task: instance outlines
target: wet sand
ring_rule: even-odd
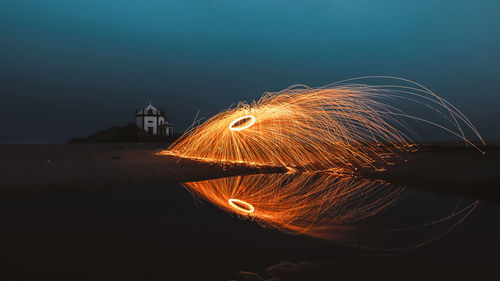
[[[405,186],[443,194],[462,196],[494,202],[500,202],[500,150],[490,150],[484,155],[475,150],[464,150],[433,151],[429,151],[410,153],[401,155],[406,161],[394,166],[389,166],[386,171],[380,172],[367,173],[362,176],[366,177],[385,180],[393,184]]]
[[[159,156],[154,154],[167,146],[166,144],[151,143],[149,144],[44,144],[22,145],[0,145],[0,167],[2,174],[0,193],[17,193],[55,191],[76,191],[115,188],[122,188],[200,180],[242,174],[269,172],[279,172],[279,169],[265,168],[260,169],[236,165],[223,165],[211,164],[168,156]],[[385,180],[394,184],[423,189],[435,192],[456,195],[462,195],[500,203],[500,189],[497,185],[500,181],[500,150],[491,150],[485,155],[473,150],[451,149],[453,150],[419,152],[402,155],[407,161],[395,166],[389,166],[386,172],[364,173],[363,177]]]
[[[199,180],[247,173],[273,172],[240,166],[224,166],[153,155],[165,146],[157,144],[62,144],[58,145],[0,145],[0,168],[3,172],[0,184],[0,194],[15,194],[11,196],[0,196],[0,220],[3,226],[0,236],[0,259],[2,280],[36,280],[44,277],[53,280],[310,280],[388,280],[406,280],[489,279],[496,274],[500,230],[494,219],[499,212],[499,204],[481,204],[460,226],[436,243],[407,252],[397,254],[377,253],[303,236],[288,235],[227,214],[210,204],[201,204],[176,182]],[[404,155],[409,161],[390,167],[386,172],[369,173],[364,176],[439,193],[462,195],[500,202],[498,187],[500,151],[491,151],[485,156],[475,151],[449,150],[420,152]],[[395,218],[439,217],[453,209],[459,199],[453,196],[428,196],[427,192],[412,190],[395,214]],[[395,237],[379,234],[382,243]],[[412,193],[421,193],[425,201],[418,201]],[[373,238],[376,229],[361,232]],[[421,221],[411,220],[404,225],[420,225]],[[388,226],[379,224],[380,229]]]
[[[188,181],[193,181],[241,174],[262,173],[261,169],[248,167],[241,165],[223,165],[211,164],[168,156],[158,156],[154,154],[163,149],[168,145],[155,143],[146,144],[40,144],[18,145],[0,145],[0,169],[2,173],[2,178],[0,182],[0,193],[17,193],[55,191],[80,191],[102,189],[148,186]],[[273,171],[269,167],[266,171]]]

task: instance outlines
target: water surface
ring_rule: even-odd
[[[500,206],[483,203],[456,229],[438,241],[426,246],[395,254],[382,253],[354,248],[337,241],[326,241],[310,237],[289,235],[227,213],[209,204],[198,201],[180,185],[165,185],[132,189],[66,193],[50,193],[31,195],[0,197],[0,260],[0,271],[6,280],[36,279],[97,280],[119,279],[142,280],[160,279],[165,280],[244,280],[239,271],[255,272],[261,276],[287,276],[301,279],[307,276],[312,280],[320,277],[330,281],[334,276],[347,280],[367,275],[376,279],[401,274],[408,277],[423,275],[437,278],[468,275],[479,276],[491,273],[499,263],[496,258],[500,247],[500,228],[496,219],[500,213]],[[378,230],[397,224],[415,225],[445,216],[452,211],[459,198],[442,196],[409,189],[397,206],[389,211],[383,219],[389,224],[371,225],[373,231],[365,229],[361,236],[369,237]],[[380,236],[373,239],[380,245],[395,236]],[[425,237],[426,233],[417,230],[414,241]],[[270,273],[265,268],[278,264]]]

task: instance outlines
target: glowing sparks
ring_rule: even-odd
[[[308,173],[297,173],[295,174],[264,174],[239,176],[183,183],[185,187],[196,195],[204,198],[223,210],[257,221],[262,226],[274,228],[286,233],[306,235],[323,239],[349,243],[365,243],[363,236],[368,228],[370,234],[381,234],[384,244],[395,247],[387,250],[403,250],[419,247],[437,240],[447,233],[467,217],[477,205],[477,201],[460,208],[458,204],[454,207],[454,211],[446,217],[415,227],[402,227],[392,224],[387,218],[378,215],[388,212],[403,194],[404,188],[392,186],[386,182],[365,180],[325,173],[312,174]],[[410,233],[417,228],[421,228],[432,235],[415,236]],[[400,241],[387,242],[384,235],[390,233],[392,238],[410,236]],[[356,244],[356,247],[376,249],[365,245]],[[403,214],[398,213],[398,218]],[[380,226],[374,229],[374,225]]]
[[[373,170],[382,170],[392,163],[390,156],[397,152],[414,150],[414,146],[409,136],[411,131],[406,121],[417,121],[433,125],[455,135],[472,146],[478,147],[465,136],[467,130],[482,141],[477,131],[468,119],[452,105],[429,90],[417,84],[412,87],[387,85],[373,86],[362,84],[336,84],[315,89],[303,86],[295,86],[276,93],[267,93],[258,101],[250,104],[241,103],[235,108],[221,112],[204,123],[189,130],[166,150],[162,154],[220,163],[241,163],[253,165],[285,167],[290,170],[305,171],[331,170],[352,172],[360,168],[369,168]],[[396,108],[393,102],[404,101],[419,106],[415,114],[406,113]]]
[[[237,210],[246,213],[253,213],[254,211],[254,207],[250,204],[244,201],[237,199],[232,198],[228,200],[229,205],[230,205]]]
[[[389,188],[389,184],[364,180],[354,180],[346,175],[353,174],[360,169],[382,171],[395,164],[394,159],[400,151],[414,151],[415,147],[408,135],[412,132],[408,123],[415,121],[431,125],[452,134],[481,151],[478,145],[469,140],[469,136],[477,138],[481,146],[484,142],[475,127],[457,108],[428,89],[408,80],[389,77],[377,77],[407,83],[399,86],[387,84],[379,85],[355,84],[350,80],[319,88],[311,88],[300,84],[275,93],[265,93],[260,100],[250,103],[239,103],[237,107],[217,114],[201,125],[193,126],[167,149],[157,154],[175,156],[217,163],[240,163],[253,166],[280,167],[289,173],[225,178],[183,184],[187,189],[211,202],[222,209],[257,220],[261,224],[271,226],[283,231],[330,239],[338,239],[356,227],[357,222],[375,216],[393,204],[401,192],[402,188]],[[399,101],[408,102],[418,107],[415,114],[407,113],[392,103]]]
[[[373,216],[381,212],[394,203],[403,189],[392,187],[385,183],[337,176],[328,173],[312,174],[305,174],[264,174],[230,177],[194,182],[182,183],[186,188],[195,194],[204,198],[227,212],[234,213],[254,219],[260,223],[290,233],[303,234],[328,239],[338,240],[348,236],[355,227],[357,222]]]
[[[251,115],[247,115],[236,119],[229,125],[229,129],[233,131],[240,131],[246,129],[250,127],[254,124],[256,120],[255,117]]]

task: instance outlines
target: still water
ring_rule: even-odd
[[[412,189],[406,189],[396,204],[353,232],[357,241],[333,240],[329,241],[308,236],[284,234],[272,227],[264,227],[254,221],[246,220],[196,199],[180,184],[168,185],[121,190],[6,196],[0,197],[0,268],[1,280],[38,280],[42,279],[91,280],[257,280],[269,278],[276,280],[356,280],[360,278],[381,279],[392,277],[411,279],[443,279],[462,277],[489,277],[500,264],[498,257],[500,246],[499,204],[482,203],[459,225],[439,240],[424,246],[409,250],[393,251],[368,250],[354,246],[375,246],[383,248],[395,245],[413,245],[418,242],[427,241],[437,233],[445,234],[458,219],[431,227],[414,227],[403,235],[393,231],[396,227],[412,227],[435,221],[450,214],[458,206],[468,206],[473,200],[433,194]]]

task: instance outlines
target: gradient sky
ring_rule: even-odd
[[[422,83],[460,108],[488,139],[500,139],[500,131],[497,124],[500,119],[500,1],[461,0],[391,1],[351,0],[309,1],[279,0],[228,1],[104,0],[3,0],[0,9],[0,143],[25,142],[62,142],[72,137],[81,137],[111,126],[134,122],[134,110],[150,101],[166,109],[168,118],[179,133],[191,124],[197,112],[202,116],[208,117],[238,101],[258,99],[264,91],[275,91],[296,83],[320,86],[344,79],[368,75],[387,75],[403,77]]]

